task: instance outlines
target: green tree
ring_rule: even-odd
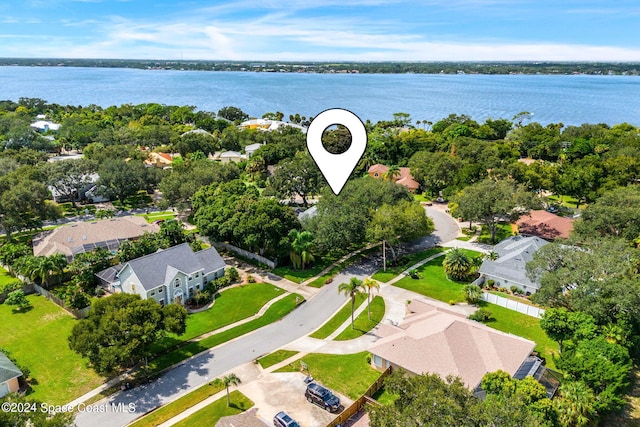
[[[116,199],[123,203],[127,197],[135,195],[139,191],[147,188],[149,181],[149,172],[142,162],[134,160],[127,161],[121,160],[110,159],[104,161],[100,166],[98,172],[99,176],[98,185],[104,188],[104,194],[113,199]]]
[[[442,264],[446,275],[456,281],[461,281],[467,278],[471,271],[472,267],[472,263],[470,259],[461,249],[456,248],[447,252]]]
[[[402,243],[425,236],[431,233],[434,229],[433,221],[426,215],[424,210],[418,203],[402,200],[393,205],[385,204],[376,209],[367,227],[367,238],[371,241],[385,241],[391,251],[394,263],[398,257],[394,247]],[[384,269],[386,270],[386,257]]]
[[[23,310],[30,306],[30,303],[25,294],[21,289],[19,289],[9,293],[5,301],[7,305],[17,306],[19,310]]]
[[[371,320],[370,313],[371,294],[374,289],[378,291],[379,291],[380,287],[380,284],[375,280],[371,278],[366,278],[363,282],[362,288],[363,287],[367,292],[367,301],[368,319]]]
[[[477,304],[480,300],[483,293],[482,289],[480,286],[473,284],[468,284],[463,287],[463,293],[464,291],[466,301],[470,304]]]
[[[237,107],[231,106],[227,106],[222,108],[218,112],[218,116],[223,118],[232,122],[241,122],[246,120],[250,117],[243,111]]]
[[[73,413],[68,413],[60,412],[53,414],[40,410],[42,403],[48,403],[32,399],[32,396],[23,396],[16,393],[12,393],[0,398],[0,404],[5,403],[21,405],[17,407],[25,407],[35,410],[11,411],[0,411],[0,425],[10,427],[30,427],[34,426],[41,427],[70,427],[75,426]]]
[[[343,294],[349,297],[351,301],[351,326],[354,330],[354,320],[355,302],[356,296],[362,291],[363,282],[355,277],[352,277],[349,282],[345,283],[341,283],[338,287],[338,292]]]
[[[170,247],[178,245],[182,243],[188,242],[192,240],[192,235],[188,235],[185,231],[185,227],[184,223],[175,219],[170,219],[165,221],[160,225],[160,229],[157,234],[157,238],[166,242],[166,247]]]
[[[227,405],[229,406],[231,405],[230,398],[230,392],[229,390],[230,386],[236,386],[242,383],[240,379],[235,373],[230,373],[229,375],[225,376],[221,379],[215,379],[217,383],[224,385],[227,395]]]
[[[283,160],[277,165],[273,174],[267,181],[267,194],[271,194],[281,198],[293,198],[297,195],[301,198],[304,206],[308,206],[308,198],[318,194],[320,190],[321,186],[325,185],[325,181],[320,171],[311,157],[307,152],[299,152],[292,158]]]
[[[562,382],[559,391],[559,397],[555,399],[555,404],[559,417],[560,424],[564,427],[586,427],[594,420],[596,413],[594,406],[595,400],[593,392],[584,382],[578,381]]]
[[[384,180],[389,181],[395,181],[396,178],[400,176],[400,170],[399,166],[395,165],[391,165],[385,173],[383,177]]]
[[[491,234],[491,242],[495,243],[496,232],[499,222],[505,219],[513,222],[533,208],[540,207],[540,201],[533,194],[528,192],[520,185],[516,185],[513,180],[498,180],[486,179],[466,188],[453,199],[458,205],[458,211],[464,219],[484,222]]]
[[[187,314],[185,308],[171,303],[163,307],[154,300],[142,300],[138,295],[119,293],[100,299],[94,303],[88,317],[75,324],[69,339],[70,348],[88,359],[97,373],[107,374],[123,368],[132,366],[136,363],[145,360],[150,353],[151,346],[167,333],[181,334],[185,328]]]
[[[462,167],[463,163],[459,158],[448,153],[435,153],[427,151],[419,151],[413,155],[409,161],[409,166],[411,169],[411,174],[425,189],[430,195],[437,195],[445,189],[454,185],[456,176],[458,172]]]
[[[82,198],[82,194],[77,193],[92,182],[90,176],[94,171],[91,163],[84,159],[75,159],[73,160],[56,161],[52,163],[46,163],[43,170],[47,177],[47,184],[54,189],[63,200],[70,200],[74,207],[77,198]]]
[[[308,231],[301,231],[293,229],[289,232],[288,237],[291,246],[290,257],[292,264],[294,268],[304,269],[306,264],[314,261],[315,259],[312,253],[313,245],[313,234]]]

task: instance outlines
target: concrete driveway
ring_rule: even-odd
[[[285,412],[305,427],[324,427],[336,417],[337,413],[331,413],[307,401],[304,395],[306,388],[304,381],[305,375],[298,373],[269,373],[263,372],[258,379],[239,387],[240,391],[253,401],[258,409],[258,416],[271,426],[274,415],[281,411]],[[343,406],[348,406],[352,401],[337,393],[336,394],[340,399]]]

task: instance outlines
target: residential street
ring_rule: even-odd
[[[363,279],[376,271],[380,262],[379,257],[368,257],[353,265],[335,277],[331,284],[323,287],[316,295],[282,320],[194,357],[168,372],[150,384],[115,394],[98,402],[94,406],[135,404],[135,412],[116,412],[109,408],[107,412],[79,412],[76,418],[77,427],[118,427],[126,425],[144,413],[176,399],[202,384],[212,380],[240,365],[251,361],[303,337],[319,327],[343,305],[347,298],[337,292],[338,285],[354,276]],[[457,237],[459,230],[457,223],[441,209],[427,207],[427,214],[435,220],[436,232],[432,235],[412,244],[411,250],[430,246]]]

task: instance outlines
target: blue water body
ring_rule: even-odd
[[[628,76],[546,75],[451,75],[385,74],[309,74],[287,73],[219,72],[55,67],[0,67],[0,99],[16,100],[21,97],[36,97],[64,105],[85,105],[93,104],[104,106],[155,102],[170,105],[193,105],[200,110],[215,111],[227,105],[238,106],[251,115],[258,117],[267,112],[281,111],[287,115],[298,113],[305,116],[314,116],[325,109],[338,107],[351,110],[365,120],[389,120],[396,111],[410,113],[413,121],[426,119],[434,122],[452,113],[468,115],[478,121],[501,118],[511,119],[517,112],[528,111],[533,113],[533,119],[543,124],[558,123],[577,125],[584,123],[607,123],[611,125],[624,122],[640,126],[640,77]]]

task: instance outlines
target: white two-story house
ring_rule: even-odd
[[[144,299],[154,299],[162,305],[172,303],[182,304],[193,296],[196,290],[202,290],[208,282],[224,275],[225,263],[214,247],[194,253],[188,244],[184,243],[161,251],[132,260],[120,265],[102,271],[96,275],[103,285],[111,291],[138,294]]]

